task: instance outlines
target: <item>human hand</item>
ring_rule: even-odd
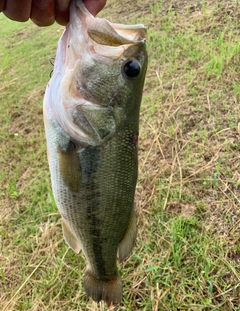
[[[39,26],[48,26],[56,22],[62,25],[66,25],[69,19],[69,8],[70,0],[21,0],[23,1],[15,0],[0,0],[0,12],[2,12],[10,19],[16,21],[24,22],[31,18],[34,23]],[[84,0],[85,5],[88,10],[95,16],[98,12],[102,10],[106,3],[106,0]]]

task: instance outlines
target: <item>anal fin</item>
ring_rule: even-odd
[[[135,211],[133,210],[131,215],[128,227],[126,231],[125,235],[119,244],[118,250],[119,260],[121,262],[130,255],[131,251],[134,246],[137,234],[137,219]]]
[[[80,190],[81,186],[81,179],[82,177],[80,161],[77,153],[77,149],[74,143],[70,140],[68,140],[68,145],[63,148],[62,149],[59,145],[58,151],[59,157],[60,175],[65,185],[69,190],[73,192],[77,192]]]
[[[77,253],[79,253],[81,249],[81,245],[80,243],[69,227],[66,221],[62,217],[62,229],[64,238],[69,247],[70,247]]]

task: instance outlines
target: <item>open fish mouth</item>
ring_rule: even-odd
[[[131,25],[125,25],[114,23],[112,23],[105,19],[95,17],[87,10],[82,1],[78,1],[74,0],[70,10],[70,22],[66,28],[66,32],[63,36],[63,45],[68,47],[74,45],[76,51],[80,52],[80,50],[86,49],[94,56],[102,59],[105,58],[105,61],[112,61],[109,59],[115,60],[120,58],[124,55],[132,54],[132,49],[128,54],[127,50],[131,47],[140,45],[145,43],[146,35],[147,31],[145,26],[141,24]],[[78,42],[70,40],[69,38],[77,38]],[[66,45],[65,39],[68,41]]]
[[[138,43],[145,40],[146,34],[146,28],[143,24],[131,25],[127,25],[112,23],[102,18],[96,18],[87,10],[82,1],[77,1],[76,5],[78,9],[75,12],[79,14],[80,18],[83,22],[86,28],[87,33],[92,40],[101,45],[114,46],[119,46],[121,45]]]

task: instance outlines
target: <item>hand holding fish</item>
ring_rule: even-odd
[[[15,0],[0,0],[0,12],[3,12],[5,16],[12,20],[21,22],[25,22],[30,18],[36,25],[41,26],[47,26],[52,25],[55,21],[62,25],[66,25],[69,20],[69,7],[71,0],[25,0],[21,1]],[[84,4],[90,13],[95,16],[99,12],[102,10],[106,3],[106,0],[84,0]]]

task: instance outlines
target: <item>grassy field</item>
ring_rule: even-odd
[[[240,4],[238,0],[209,1],[125,1],[109,0],[106,9],[100,14],[112,21],[124,23],[144,23],[148,28],[149,67],[146,79],[141,114],[139,153],[140,166],[135,206],[139,216],[139,230],[137,244],[132,255],[120,268],[124,286],[123,302],[118,310],[171,311],[217,311],[240,310]],[[86,298],[82,285],[82,277],[85,266],[83,256],[74,254],[63,241],[60,220],[51,192],[42,117],[42,100],[52,67],[48,59],[55,56],[57,41],[64,27],[56,25],[41,29],[29,22],[22,24],[9,21],[1,13],[0,18],[0,110],[0,151],[0,311],[49,311],[106,310],[105,304],[97,304]]]

